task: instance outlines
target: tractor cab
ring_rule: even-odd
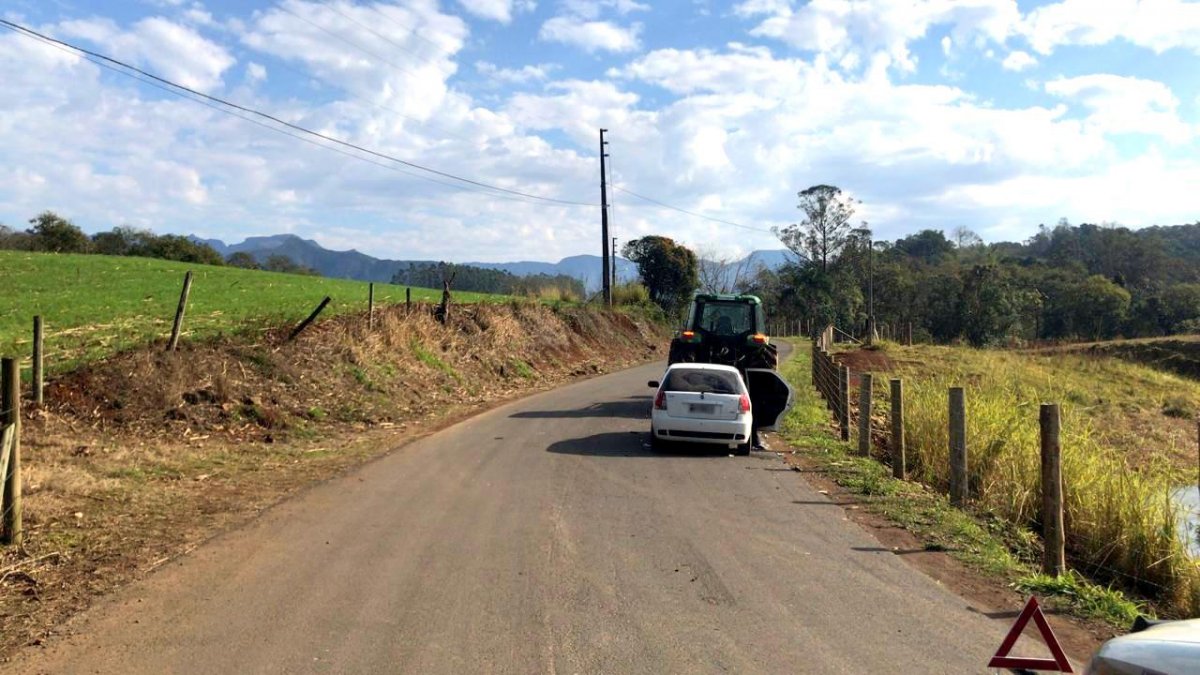
[[[747,383],[761,428],[771,428],[791,403],[791,390],[777,373],[778,358],[777,349],[765,334],[766,322],[761,300],[754,295],[702,294],[694,296],[685,326],[671,343],[669,363],[689,362],[728,365],[737,368]]]

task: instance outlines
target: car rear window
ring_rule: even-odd
[[[683,392],[729,394],[737,394],[741,393],[740,379],[738,375],[731,372],[708,370],[675,369],[669,373],[664,386],[665,391]]]

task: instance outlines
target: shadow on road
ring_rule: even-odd
[[[546,450],[552,453],[608,457],[726,457],[730,452],[726,447],[697,444],[672,444],[661,450],[652,449],[649,445],[649,433],[607,432],[581,438],[564,440],[553,443]]]
[[[509,417],[520,419],[552,419],[605,417],[618,418],[649,419],[651,403],[649,396],[635,396],[628,399],[617,401],[609,401],[593,404],[584,408],[564,410],[537,410],[514,413]]]
[[[905,555],[925,553],[932,553],[947,552],[954,549],[942,548],[929,549],[925,548],[905,549],[897,549],[882,547],[865,547],[855,546],[850,549],[861,552],[877,552],[890,553],[896,555]]]

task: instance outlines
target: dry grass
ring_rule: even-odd
[[[1179,516],[1168,495],[1187,476],[1194,476],[1194,426],[1164,412],[1174,406],[1194,410],[1200,405],[1200,383],[1112,358],[1073,354],[1040,355],[946,347],[891,347],[895,376],[905,379],[905,434],[911,475],[943,491],[948,485],[947,388],[964,385],[967,395],[967,424],[971,488],[977,507],[1018,525],[1036,530],[1040,519],[1040,463],[1038,409],[1041,402],[1061,403],[1063,464],[1069,558],[1074,565],[1094,577],[1153,596],[1167,612],[1181,617],[1200,614],[1200,567],[1177,538],[1175,524]]]

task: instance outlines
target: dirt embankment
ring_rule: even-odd
[[[286,328],[257,336],[184,345],[173,355],[156,348],[123,353],[48,382],[44,408],[26,410],[23,433],[26,552],[0,549],[0,656],[52,633],[65,617],[87,606],[95,597],[149,571],[231,525],[244,521],[289,493],[479,409],[514,396],[582,376],[605,372],[664,355],[668,337],[658,325],[620,313],[524,304],[455,306],[449,326],[438,323],[425,305],[408,313],[400,306],[376,312],[374,331],[367,329],[365,316],[343,316],[313,325],[295,342],[286,342]]]

